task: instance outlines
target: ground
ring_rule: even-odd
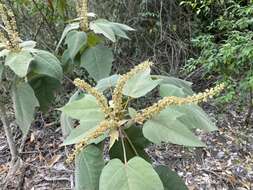
[[[208,134],[199,133],[200,138],[207,144],[207,148],[190,149],[171,145],[151,146],[147,151],[152,158],[155,164],[163,164],[167,165],[178,173],[183,178],[190,190],[249,190],[253,189],[253,128],[249,126],[245,126],[243,120],[244,112],[238,113],[229,110],[225,114],[219,115],[216,107],[208,106],[207,110],[211,117],[216,118],[219,131]],[[45,121],[41,117],[34,123],[22,153],[23,167],[17,174],[20,180],[9,183],[6,189],[43,190],[61,190],[73,189],[74,185],[74,178],[73,165],[65,165],[65,156],[68,151],[65,147],[61,147],[62,139],[59,124],[54,122],[53,119]],[[8,170],[7,162],[10,157],[4,134],[2,128],[0,128],[0,184],[2,182]],[[17,142],[20,142],[20,133],[15,134]]]

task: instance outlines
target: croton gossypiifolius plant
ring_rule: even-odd
[[[194,129],[200,129],[204,131],[211,131],[216,130],[215,126],[205,113],[197,104],[206,101],[221,92],[224,87],[222,84],[217,86],[202,93],[194,94],[191,88],[190,83],[182,80],[171,77],[150,75],[152,63],[147,61],[135,67],[129,72],[123,75],[113,76],[99,81],[96,87],[93,87],[81,79],[75,79],[74,83],[79,90],[74,95],[69,103],[60,109],[69,119],[79,121],[77,126],[72,121],[73,127],[69,135],[65,140],[63,145],[68,145],[75,144],[75,150],[68,156],[67,163],[75,160],[76,164],[76,183],[77,189],[100,189],[104,190],[119,189],[130,189],[137,190],[148,189],[152,190],[173,189],[173,180],[181,182],[178,185],[185,189],[186,187],[175,173],[164,166],[158,166],[152,168],[151,161],[144,150],[151,143],[160,144],[164,142],[193,147],[203,147],[206,145],[198,139],[194,134]],[[150,91],[158,89],[161,99],[149,107],[137,110],[133,108],[133,100],[147,95]],[[104,162],[104,153],[105,149],[109,150],[109,161]]]
[[[101,19],[94,20],[89,23],[89,15],[95,15],[88,13],[88,0],[83,0],[76,4],[79,18],[65,28],[59,46],[65,38],[66,49],[63,54],[63,59],[67,66],[76,64],[84,68],[87,72],[97,83],[94,87],[84,80],[77,78],[72,83],[78,88],[66,105],[58,110],[62,111],[61,124],[65,139],[62,146],[75,145],[75,149],[69,153],[66,163],[75,162],[75,185],[77,190],[91,189],[96,190],[163,190],[188,189],[180,177],[166,166],[153,166],[150,158],[145,151],[149,145],[153,144],[169,143],[192,147],[205,147],[204,143],[194,134],[194,130],[199,129],[206,132],[210,132],[217,129],[207,115],[197,104],[206,101],[221,92],[224,87],[223,83],[202,93],[195,94],[191,88],[191,83],[177,78],[151,74],[152,62],[146,61],[135,67],[124,75],[110,75],[113,58],[112,51],[103,45],[100,34],[115,43],[117,37],[128,38],[125,32],[134,30],[128,26]],[[147,95],[155,95],[154,99],[160,99],[149,106],[140,104]]]
[[[0,103],[4,108],[12,102],[15,113],[16,122],[22,131],[24,135],[26,135],[33,120],[36,107],[40,107],[41,111],[46,111],[54,98],[54,93],[56,89],[60,87],[60,83],[63,77],[63,73],[60,61],[55,56],[49,52],[35,48],[37,42],[33,41],[23,41],[20,37],[13,12],[4,4],[0,3],[0,14],[3,25],[1,25],[0,40],[0,60],[1,58],[0,67],[0,88],[1,94]]]

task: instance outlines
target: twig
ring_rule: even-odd
[[[124,158],[124,163],[127,164],[127,160],[126,151],[124,141],[123,137],[124,139],[122,131],[121,130],[120,128],[119,132],[121,140],[123,152]]]
[[[18,157],[18,154],[16,146],[14,142],[13,136],[11,132],[10,123],[10,122],[7,116],[5,107],[4,105],[0,103],[0,117],[3,124],[3,126],[7,140],[11,155],[11,166],[13,166]]]
[[[139,155],[131,140],[128,136],[124,130],[124,134],[132,149],[136,155],[136,156],[140,156]]]
[[[57,33],[57,31],[53,28],[52,27],[49,22],[46,16],[39,7],[36,1],[34,0],[32,0],[33,3],[36,8],[39,12],[42,17],[47,25],[49,30],[48,30],[52,35],[57,42],[58,40],[58,39],[56,35]]]

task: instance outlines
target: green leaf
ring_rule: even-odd
[[[58,44],[57,43],[56,52],[57,52],[61,44],[69,32],[71,31],[79,28],[79,21],[78,23],[74,23],[68,24],[65,28],[63,32],[60,40]]]
[[[166,109],[152,119],[146,122],[143,127],[143,133],[146,138],[152,142],[156,144],[160,144],[163,142],[170,143],[187,146],[198,147],[203,147],[205,146],[191,131],[185,124],[181,122],[178,118],[182,116],[183,114],[174,110],[168,109]]]
[[[12,52],[7,55],[5,62],[6,65],[9,66],[12,71],[21,78],[26,76],[28,72],[30,63],[33,59],[32,55],[27,51],[23,51],[19,52]]]
[[[127,164],[123,164],[119,159],[114,159],[109,161],[109,162],[104,168],[100,177],[99,190],[164,190],[163,185],[158,175],[154,170],[150,164],[141,158],[139,157],[133,157]]]
[[[145,71],[138,72],[136,75],[129,79],[124,87],[123,92],[124,95],[129,96],[134,98],[138,98],[145,95],[156,87],[161,81],[162,80],[152,80],[150,74],[151,70],[150,69],[146,69]]]
[[[102,34],[109,39],[114,42],[116,42],[116,38],[113,30],[110,26],[109,24],[108,26],[109,21],[101,19],[102,20],[97,20],[90,23],[90,29],[94,31],[94,33],[98,34]]]
[[[182,123],[191,129],[197,129],[195,128],[201,129],[208,132],[212,131],[217,130],[217,128],[214,123],[210,120],[208,116],[202,109],[202,108],[197,105],[193,104],[189,105],[171,106],[168,109],[174,110],[183,114],[179,119],[181,123]],[[169,77],[165,77],[163,83],[160,87],[160,94],[162,97],[169,96],[187,97],[193,94],[193,92],[190,88],[191,84],[186,81],[179,79]]]
[[[68,47],[68,51],[70,58],[70,59],[74,60],[75,57],[81,49],[82,48],[86,45],[87,41],[87,36],[85,32],[76,31],[72,31],[70,32],[69,32],[66,38],[65,43]]]
[[[73,128],[74,124],[74,122],[72,118],[68,117],[65,113],[61,113],[60,119],[61,123],[61,127],[63,135],[63,137],[67,137],[70,133]],[[72,95],[74,96],[72,96],[67,104],[68,104],[76,100],[80,100],[78,99],[83,98],[83,93],[82,93],[79,91],[77,91],[77,92]]]
[[[118,75],[112,75],[112,76],[99,80],[96,86],[96,89],[100,91],[101,92],[102,92],[110,88],[115,87],[120,76]]]
[[[60,88],[60,83],[57,79],[41,75],[40,76],[36,76],[36,77],[29,80],[29,82],[33,89],[38,100],[40,104],[40,110],[44,111],[43,112],[47,111],[49,107],[55,98],[55,91]]]
[[[160,86],[160,94],[162,97],[169,96],[184,97],[186,97],[186,95],[182,88],[180,88],[174,85],[170,84],[164,84]]]
[[[148,147],[151,143],[150,141],[149,141],[143,136],[141,128],[137,126],[133,126],[125,130],[127,137],[128,135],[129,140],[126,138],[124,138],[124,143],[126,151],[127,159],[128,160],[136,156],[139,156],[143,158],[149,162],[151,162],[150,158],[147,154],[144,149]],[[121,159],[119,160],[124,161],[124,156],[123,149],[121,141],[117,141],[112,147],[110,150],[109,154],[111,159],[116,158]],[[136,155],[136,151],[137,153],[139,155]],[[130,139],[130,143],[129,141]]]
[[[103,41],[99,36],[93,33],[88,33],[88,37],[87,42],[88,47],[93,47],[99,44],[100,43],[104,42]]]
[[[188,128],[195,129],[201,129],[207,132],[209,132],[217,130],[217,128],[214,123],[210,120],[209,116],[204,112],[202,108],[197,105],[192,104],[190,105],[172,106],[169,108],[167,109],[173,109],[179,112],[184,114],[179,119],[181,122],[188,126]]]
[[[164,166],[158,166],[154,168],[160,177],[161,181],[162,181],[164,186],[164,190],[188,190],[187,186],[185,184],[181,178],[179,177],[177,173],[169,169],[168,167]]]
[[[36,46],[36,42],[34,41],[25,41],[21,43],[20,42],[20,47],[24,50],[30,51],[34,49]]]
[[[105,164],[103,158],[103,153],[100,149],[93,145],[90,145],[81,151],[76,158],[75,163],[75,182],[76,186],[75,189],[78,190],[99,190],[99,181],[100,175]]]
[[[94,33],[99,34],[103,34],[105,37],[114,42],[116,42],[116,36],[118,36],[124,38],[129,39],[125,31],[134,31],[134,29],[126,25],[113,22],[111,22],[105,19],[99,19],[90,23],[90,29],[94,31]]]
[[[62,108],[60,110],[70,117],[74,119],[83,120],[81,121],[86,121],[103,120],[105,116],[103,112],[101,110],[97,102],[95,97],[88,95],[85,96],[85,97],[79,100],[78,100],[66,105]]]
[[[185,94],[185,96],[192,95],[195,93],[193,92],[191,87],[192,85],[192,83],[184,80],[173,77],[169,77],[158,75],[153,75],[152,77],[157,79],[161,79],[162,80],[161,85],[165,84],[166,86],[166,84],[173,85],[181,89],[182,89],[182,90]],[[165,94],[162,96],[170,96],[169,94]],[[169,92],[168,90],[167,93]]]
[[[31,65],[31,68],[32,72],[41,75],[46,75],[50,77],[54,78],[60,81],[61,81],[63,77],[63,73],[62,69],[61,64],[57,58],[52,54],[46,51],[40,50],[35,52],[34,60]]]
[[[34,118],[34,116],[35,108],[39,106],[39,103],[36,97],[35,96],[34,92],[30,85],[27,83],[18,83],[13,86],[12,92],[12,96],[15,113],[16,121],[23,133],[23,135],[26,135],[29,130],[31,124]]]
[[[107,48],[102,45],[98,45],[96,46],[88,49],[82,54],[81,59],[81,66],[84,67],[91,76],[92,77],[97,81],[98,81],[109,76],[111,72],[112,65],[113,59],[113,54],[111,49]]]
[[[6,49],[4,49],[0,51],[0,58],[3,57],[7,56],[10,52],[10,50]]]
[[[133,108],[129,107],[128,110],[129,114],[131,118],[135,118],[135,116],[139,113]]]

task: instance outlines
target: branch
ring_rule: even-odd
[[[11,132],[10,123],[10,122],[7,116],[5,107],[4,105],[0,103],[0,118],[3,124],[3,126],[7,140],[10,150],[11,156],[11,164],[13,165],[17,159],[18,158],[18,154],[16,146],[14,142],[13,136]]]

